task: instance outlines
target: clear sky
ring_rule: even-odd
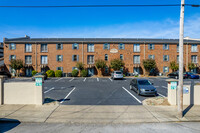
[[[38,38],[41,37],[96,37],[108,37],[131,38],[179,38],[179,27],[180,7],[101,7],[99,8],[0,8],[0,14],[1,18],[0,25],[0,42],[5,37],[9,38],[20,37],[27,35]],[[38,6],[55,5],[113,5],[122,4],[126,5],[133,4],[180,4],[181,0],[0,0],[0,5],[5,6],[13,5],[14,6],[21,5],[25,6],[32,5]],[[200,8],[186,7],[185,10],[185,36],[188,36],[192,38],[200,38]],[[200,0],[184,0],[188,4],[200,4]]]

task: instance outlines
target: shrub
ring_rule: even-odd
[[[55,77],[55,72],[52,70],[48,70],[46,73],[48,77]]]
[[[32,76],[33,76],[37,73],[39,73],[37,71],[33,70],[32,72]]]
[[[88,72],[86,71],[88,70],[82,70],[81,73],[81,77],[87,77]]]
[[[77,77],[79,73],[79,71],[75,69],[72,71],[72,77]]]
[[[114,59],[113,61],[112,59],[110,65],[112,69],[116,70],[120,70],[120,68],[124,67],[125,63],[120,59]]]
[[[156,63],[154,59],[146,59],[144,60],[143,61],[143,65],[146,71],[146,73],[147,71],[149,75],[150,70],[156,68]]]
[[[60,70],[56,70],[55,73],[55,77],[62,77],[62,71]]]
[[[179,68],[179,64],[174,61],[173,61],[171,62],[170,63],[170,68],[171,68],[173,72],[178,70]]]

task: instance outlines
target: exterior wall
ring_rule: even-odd
[[[33,104],[42,105],[44,101],[43,92],[43,87],[41,86],[37,86],[36,87],[35,82],[6,82],[4,84],[3,104]]]
[[[141,44],[140,42],[140,52],[134,52],[133,49],[133,43],[131,44],[125,44],[125,49],[119,50],[117,45],[121,42],[117,43],[110,43],[110,49],[108,50],[103,49],[103,44],[97,43],[94,44],[94,52],[87,52],[87,43],[83,44],[79,43],[79,49],[73,50],[72,47],[72,43],[70,44],[63,44],[63,49],[61,50],[57,50],[56,48],[56,44],[48,44],[48,52],[41,52],[41,45],[39,44],[32,44],[32,52],[30,53],[25,53],[25,44],[16,44],[16,49],[14,50],[9,50],[9,44],[5,44],[4,51],[4,61],[8,71],[9,69],[9,62],[10,64],[9,57],[11,55],[16,55],[16,59],[22,59],[25,63],[25,55],[32,55],[32,63],[31,67],[35,70],[39,71],[40,72],[42,67],[41,62],[41,55],[47,55],[48,57],[48,65],[49,69],[56,70],[56,67],[63,67],[63,73],[67,73],[71,72],[73,67],[75,67],[77,62],[73,61],[72,60],[72,55],[79,55],[79,62],[84,62],[85,66],[89,68],[95,66],[93,65],[88,65],[87,62],[87,56],[90,55],[94,55],[94,60],[100,59],[104,59],[106,53],[108,56],[108,60],[107,62],[108,66],[111,60],[116,58],[120,58],[120,54],[123,54],[125,64],[125,68],[129,71],[128,72],[132,73],[134,72],[133,68],[136,67],[141,67],[143,72],[144,72],[143,66],[142,64],[142,60],[148,58],[148,55],[155,55],[155,60],[157,64],[157,66],[160,72],[163,73],[163,68],[164,66],[168,66],[168,68],[171,61],[176,61],[177,59],[177,55],[179,54],[177,51],[177,44],[169,44],[169,50],[163,50],[163,43],[159,43],[155,44],[155,49],[151,50],[148,49],[148,44]],[[187,67],[188,62],[191,62],[191,55],[196,55],[200,56],[198,52],[191,53],[191,45],[189,44],[185,44],[184,47],[184,61],[185,69],[188,70]],[[133,56],[135,55],[140,55],[140,64],[134,64],[133,61]],[[56,61],[56,55],[63,55],[63,61],[61,62]],[[163,61],[163,55],[169,55],[169,61]],[[117,49],[119,53],[110,53],[111,48],[112,49]],[[199,52],[199,45],[197,45],[198,49]],[[200,60],[200,58],[198,58],[198,63]],[[169,72],[171,72],[171,69],[169,69]],[[26,66],[29,67],[31,66]]]

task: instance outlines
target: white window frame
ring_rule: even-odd
[[[32,64],[32,56],[30,55],[26,55],[25,58],[25,64]]]
[[[32,44],[25,44],[25,52],[32,52]]]
[[[48,56],[46,55],[41,55],[41,64],[43,65],[48,64]],[[46,60],[43,60],[44,59]]]
[[[194,63],[198,63],[198,56],[196,55],[191,55],[191,62]],[[194,57],[195,57],[195,58],[194,59]]]
[[[87,58],[87,63],[90,64],[94,64],[94,55],[88,55]]]
[[[48,52],[48,44],[41,44],[41,52]]]
[[[134,44],[134,52],[140,52],[140,44]]]
[[[90,52],[94,52],[94,44],[88,44],[87,47],[87,51]]]
[[[140,64],[140,55],[135,55],[133,56],[134,64]]]
[[[198,52],[198,45],[196,44],[192,44],[191,47],[191,52]]]

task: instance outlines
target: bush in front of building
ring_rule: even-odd
[[[116,71],[117,70],[119,70],[124,67],[125,63],[120,59],[114,59],[113,61],[112,59],[110,65],[112,69]]]
[[[87,70],[82,70],[81,73],[81,77],[87,77],[88,73]]]
[[[62,71],[60,70],[56,70],[55,73],[55,77],[62,77]]]
[[[77,77],[79,73],[79,71],[75,69],[72,71],[72,77]]]
[[[9,66],[16,71],[16,72],[17,77],[21,75],[19,73],[20,71],[24,66],[24,64],[22,60],[20,59],[13,59],[10,61],[10,65]]]
[[[173,61],[171,62],[170,63],[170,67],[174,73],[176,71],[179,69],[179,64],[174,61]]]
[[[102,76],[102,71],[105,69],[106,65],[106,61],[102,60],[103,59],[99,59],[95,61],[95,66],[98,72],[98,76]]]
[[[48,77],[55,77],[55,72],[53,70],[49,70],[46,72],[47,76]]]
[[[143,60],[143,65],[146,71],[146,74],[149,75],[150,71],[151,70],[155,68],[156,68],[156,63],[154,59],[147,59]]]
[[[32,76],[33,76],[37,73],[39,73],[37,71],[33,70],[32,72]]]
[[[188,69],[191,71],[196,68],[197,68],[195,64],[193,63],[188,63]]]

